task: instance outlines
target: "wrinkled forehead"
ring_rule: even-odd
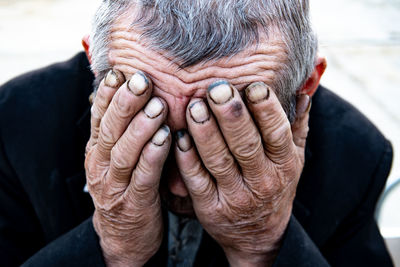
[[[268,39],[261,34],[259,44],[254,44],[237,54],[232,56],[214,60],[205,61],[192,66],[181,68],[178,60],[169,56],[168,51],[159,51],[150,41],[145,39],[138,30],[132,27],[132,18],[126,17],[122,17],[114,23],[110,33],[111,40],[110,44],[109,61],[112,66],[123,73],[128,80],[137,70],[142,70],[150,77],[154,84],[154,87],[176,97],[192,96],[203,97],[209,85],[214,82],[222,79],[227,80],[240,90],[252,83],[262,81],[269,85],[272,85],[277,76],[278,72],[284,68],[287,55],[284,44],[277,34],[270,34]]]

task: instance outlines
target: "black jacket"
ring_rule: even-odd
[[[91,221],[93,206],[90,196],[82,191],[85,185],[84,150],[90,131],[90,109],[88,98],[92,90],[93,77],[84,53],[80,53],[69,61],[61,63],[20,76],[0,87],[0,266],[13,266],[23,264],[27,266],[100,266],[104,265],[97,237]],[[391,145],[371,123],[352,106],[325,88],[320,87],[314,98],[310,119],[310,130],[306,152],[306,164],[300,181],[292,216],[274,266],[393,266],[373,217],[377,200],[384,186],[391,166],[392,154]],[[227,264],[222,249],[205,233],[197,257],[197,266],[222,266]],[[147,265],[164,266],[166,261],[166,239],[160,249]]]

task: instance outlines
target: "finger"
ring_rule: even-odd
[[[143,107],[151,96],[152,90],[151,84],[144,74],[142,72],[138,72],[132,76],[132,79],[121,86],[117,93],[116,93],[102,119],[100,125],[99,135],[96,148],[102,162],[108,162],[110,158],[110,153],[115,144],[124,132],[132,119]]]
[[[293,142],[290,124],[284,111],[276,95],[273,90],[263,83],[255,83],[246,88],[246,95],[248,103],[248,106],[261,133],[265,151],[269,159],[276,164],[284,164],[288,161],[292,160],[295,147]]]
[[[257,183],[261,173],[264,173],[266,164],[264,150],[260,134],[251,117],[237,89],[224,80],[210,85],[208,92],[208,100],[210,107],[214,114],[225,140],[228,145],[231,152],[241,168],[243,175],[249,183]]]
[[[158,97],[153,97],[143,110],[137,114],[129,124],[126,130],[115,144],[111,151],[110,165],[107,177],[107,182],[114,185],[114,187],[121,187],[125,188],[129,183],[132,173],[138,161],[144,147],[164,122],[166,118],[168,110],[166,102]]]
[[[144,147],[136,168],[132,174],[132,178],[128,188],[125,192],[125,196],[141,207],[148,207],[156,203],[154,203],[158,198],[158,191],[162,170],[170,149],[171,143],[171,134],[168,126],[164,125],[157,131],[149,142]]]
[[[186,117],[189,130],[196,146],[197,150],[204,165],[216,180],[218,187],[225,191],[231,191],[235,187],[242,184],[241,175],[234,159],[226,144],[224,139],[218,127],[214,117],[210,113],[204,101],[200,99],[192,99],[188,106]]]
[[[99,86],[94,100],[91,109],[91,135],[89,143],[88,148],[89,149],[97,143],[98,136],[100,123],[110,103],[118,88],[122,85],[125,80],[121,72],[114,70],[110,70],[106,76],[102,81]]]
[[[176,133],[176,141],[175,156],[178,168],[185,184],[193,201],[195,207],[199,205],[210,207],[211,203],[216,203],[215,199],[218,197],[216,187],[206,169],[202,165],[189,135],[184,129]]]
[[[304,162],[304,150],[306,145],[306,141],[309,129],[308,123],[309,121],[309,112],[311,108],[311,100],[309,96],[304,94],[297,97],[296,114],[296,118],[294,122],[291,127],[293,136],[293,140],[302,159]]]

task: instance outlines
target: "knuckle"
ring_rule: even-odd
[[[85,150],[85,160],[89,157],[89,153],[91,150],[93,146],[93,138],[90,138],[86,145]]]
[[[139,177],[146,176],[150,176],[152,172],[152,169],[149,165],[142,161],[140,161],[136,169],[137,169],[137,174],[138,174],[136,178],[137,178],[137,183],[138,185],[142,185],[143,184],[142,181],[142,180],[144,180]]]
[[[278,147],[280,148],[283,146],[287,145],[288,141],[288,140],[292,140],[291,135],[290,127],[288,122],[286,120],[285,122],[276,124],[275,123],[276,127],[271,128],[267,138],[270,142],[270,146],[274,147]]]
[[[145,174],[150,174],[152,169],[155,167],[157,167],[157,162],[156,158],[145,151],[142,152],[144,153],[142,153],[139,165],[141,171]]]
[[[115,170],[116,169],[119,172],[125,172],[131,169],[132,166],[130,166],[131,164],[123,151],[121,150],[119,145],[115,146],[111,149],[111,164]]]
[[[194,187],[193,185],[192,194],[195,198],[200,198],[208,200],[208,202],[211,202],[212,200],[211,198],[213,190],[213,186],[214,186],[212,182],[207,180],[208,178],[206,179],[197,179],[197,181],[193,181]]]
[[[148,176],[136,173],[134,177],[132,188],[129,193],[131,200],[132,203],[136,204],[136,206],[147,203],[148,206],[150,202],[154,204],[154,201],[158,201],[158,194],[157,180],[153,179],[149,179],[149,177]]]
[[[104,183],[103,188],[103,195],[107,197],[107,199],[114,200],[118,199],[126,189],[126,185],[118,181],[114,181],[113,179],[113,183],[109,182]]]
[[[91,153],[92,153],[90,149],[86,148],[85,157],[84,166],[86,171],[90,170],[89,169],[91,157]]]
[[[93,155],[94,151],[95,150],[91,149],[86,156],[85,161],[85,166],[86,174],[88,178],[94,178],[92,177],[96,172],[97,174],[99,166],[100,165],[96,164],[96,161]]]
[[[122,118],[128,118],[132,116],[135,112],[136,110],[136,106],[131,96],[123,94],[119,94],[119,95],[116,102],[115,100],[115,105],[116,113]],[[111,105],[113,106],[114,101]]]
[[[106,109],[109,104],[111,100],[113,95],[110,90],[105,90],[107,89],[103,86],[100,86],[99,89],[96,94],[96,99],[95,97],[94,103],[98,105],[101,108]]]
[[[102,117],[104,114],[100,112],[98,107],[96,106],[98,105],[93,105],[90,110],[91,114],[91,122],[92,126],[94,126],[100,122],[102,118]]]
[[[233,206],[232,204],[232,209],[233,209],[239,214],[244,213],[248,213],[242,211],[250,210],[254,210],[257,206],[256,202],[253,197],[252,198],[249,194],[245,194],[241,193],[243,194],[236,194],[234,202]]]
[[[245,161],[250,161],[255,160],[253,159],[259,155],[260,148],[262,151],[262,144],[260,139],[258,138],[247,138],[248,140],[241,142],[235,146],[234,145],[233,152],[236,156],[237,155],[238,160]]]
[[[141,173],[136,175],[135,174],[134,186],[134,190],[137,196],[141,196],[141,198],[147,198],[149,193],[150,192],[151,192],[154,187],[155,183],[151,180],[153,179],[146,179],[150,176],[144,174],[142,170]]]
[[[148,221],[156,218],[151,218],[151,214],[158,210],[161,205],[161,201],[156,190],[151,190],[153,191],[148,191],[144,192],[140,191],[134,192],[126,192],[123,196],[124,202],[129,204],[131,210],[134,211],[132,215],[131,221],[134,221],[137,226],[144,226],[150,222]]]
[[[99,119],[99,115],[97,114],[99,114],[98,109],[96,104],[93,104],[90,110],[91,114],[91,117],[94,119]]]
[[[105,214],[113,214],[117,211],[122,210],[124,207],[124,202],[121,198],[114,201],[104,201],[104,203],[100,204],[96,207],[97,210],[104,215]]]
[[[111,149],[114,146],[116,138],[114,135],[115,135],[112,129],[112,127],[110,127],[106,121],[105,121],[100,124],[100,134],[102,143],[107,149]]]
[[[163,159],[167,151],[166,151],[162,149],[158,149],[156,150],[147,145],[143,150],[141,157],[145,165],[150,167],[153,168],[161,167],[163,163]]]
[[[186,168],[180,169],[180,172],[182,172],[183,176],[188,177],[195,177],[200,175],[203,167],[200,161],[196,161],[191,167],[192,168]]]
[[[261,198],[269,200],[273,202],[274,202],[280,197],[281,193],[285,188],[286,183],[285,183],[283,178],[278,174],[276,174],[273,178],[268,180],[264,185],[265,186],[260,186],[257,190],[258,194]]]
[[[221,151],[216,150],[213,154],[209,156],[207,167],[215,176],[219,176],[220,177],[225,176],[229,176],[233,174],[236,168],[235,167],[235,163],[233,159],[225,150]]]
[[[129,125],[124,135],[125,141],[128,143],[131,150],[136,151],[141,150],[143,146],[144,146],[154,133],[153,129],[150,129],[150,127],[149,123],[144,121],[137,117],[134,119],[138,118],[138,120],[136,120]]]
[[[147,164],[142,161],[140,161],[136,169],[135,176],[135,183],[136,189],[140,191],[147,190],[153,187],[155,182],[154,179],[152,179],[155,174],[154,173],[154,168],[153,168]]]

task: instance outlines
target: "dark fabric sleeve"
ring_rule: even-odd
[[[291,266],[305,267],[307,266],[311,267],[320,266],[330,266],[317,247],[309,237],[300,224],[292,214],[289,223],[284,235],[283,242],[278,255],[272,267]]]
[[[46,245],[44,239],[42,230],[29,199],[14,172],[4,152],[2,141],[0,140],[0,249],[1,266],[8,266],[6,267],[18,266],[25,262],[24,266],[105,266],[99,244],[97,235],[93,228],[91,218],[87,220],[69,232],[52,242]]]
[[[0,138],[0,257],[2,266],[18,266],[21,264],[44,245],[44,240],[40,225],[31,204],[6,156],[4,152],[3,143]]]
[[[292,216],[285,233],[283,243],[273,266],[341,266],[393,266],[390,256],[374,219],[375,206],[384,187],[391,167],[392,157],[392,148],[389,142],[386,141],[380,160],[371,179],[365,179],[370,182],[368,189],[362,201],[355,209],[350,216],[343,221],[339,226],[331,239],[321,248],[317,247],[294,216]]]
[[[391,168],[393,152],[390,143],[385,140],[380,159],[375,169],[372,179],[366,179],[369,183],[367,192],[364,196],[361,202],[354,210],[351,215],[346,218],[339,226],[334,236],[321,250],[331,264],[335,266],[394,266],[374,218],[375,208],[384,187]]]
[[[61,267],[80,266],[105,266],[99,242],[98,237],[93,227],[92,218],[89,218],[74,229],[52,242],[42,249],[21,266],[25,267],[54,266]]]

